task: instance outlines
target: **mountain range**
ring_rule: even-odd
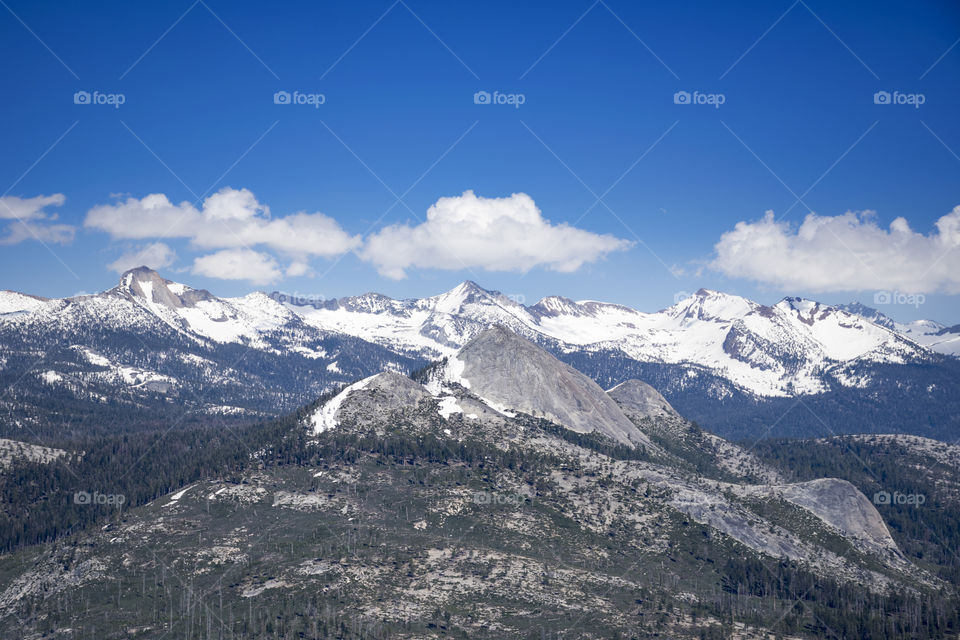
[[[925,321],[901,325],[872,309],[856,305],[837,307],[791,297],[769,307],[737,296],[704,289],[666,309],[651,314],[615,304],[547,297],[529,306],[468,281],[443,294],[421,299],[397,300],[373,293],[333,300],[309,301],[275,292],[226,299],[166,279],[144,267],[125,272],[117,286],[100,294],[48,300],[16,292],[0,292],[0,379],[10,391],[0,401],[0,411],[7,416],[4,436],[27,430],[69,429],[81,433],[99,425],[124,423],[135,412],[150,406],[159,420],[217,419],[228,422],[287,412],[336,387],[385,369],[407,372],[453,354],[490,325],[498,324],[546,349],[606,389],[634,377],[648,382],[682,413],[718,434],[742,439],[768,435],[827,435],[849,432],[902,432],[947,439],[959,434],[960,330]]]

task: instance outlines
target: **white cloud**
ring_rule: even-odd
[[[483,198],[468,190],[460,196],[440,198],[428,211],[426,222],[416,225],[391,225],[370,236],[360,253],[362,258],[373,263],[380,274],[397,279],[406,277],[406,269],[413,267],[448,269],[479,268],[492,271],[525,271],[538,266],[561,272],[572,272],[610,252],[628,248],[632,243],[612,236],[592,233],[566,224],[552,224],[544,218],[531,197],[523,193],[516,193],[504,198]]]
[[[302,262],[292,262],[286,269],[284,274],[288,277],[296,277],[308,275],[311,271],[309,264]]]
[[[124,254],[108,265],[109,269],[118,273],[122,273],[130,269],[140,266],[146,266],[158,270],[171,265],[176,257],[174,250],[164,243],[157,242]]]
[[[9,245],[32,239],[50,243],[65,244],[72,242],[76,230],[75,226],[64,224],[51,224],[58,216],[45,210],[50,206],[62,206],[65,201],[65,195],[57,193],[49,196],[38,196],[26,199],[13,196],[0,196],[0,220],[11,220],[6,229],[6,234],[0,238],[0,244]]]
[[[62,206],[65,201],[65,195],[57,193],[49,196],[39,196],[25,199],[13,196],[5,196],[0,199],[0,219],[18,219],[23,220],[55,218],[55,215],[47,213],[43,210],[48,206]]]
[[[255,285],[265,285],[276,281],[281,278],[283,274],[276,260],[268,254],[244,248],[223,250],[204,256],[196,258],[193,264],[192,273],[213,278],[237,280],[246,280]]]
[[[767,212],[763,219],[753,222],[739,222],[732,231],[726,232],[715,246],[716,255],[710,266],[731,277],[745,278],[794,291],[828,292],[879,289],[888,289],[912,293],[960,293],[960,205],[936,221],[936,231],[926,235],[912,231],[903,217],[893,220],[888,230],[877,225],[872,212],[852,212],[832,217],[809,214],[795,231],[787,222],[776,222],[772,212]]]
[[[131,197],[120,203],[93,207],[87,214],[84,226],[107,232],[115,239],[187,238],[197,247],[212,249],[246,248],[262,246],[303,260],[312,256],[332,257],[357,248],[362,238],[347,234],[335,220],[321,213],[300,212],[281,217],[272,218],[269,207],[258,202],[253,193],[246,189],[237,190],[227,187],[205,199],[200,209],[187,202],[175,205],[163,194],[151,194],[139,199]]]

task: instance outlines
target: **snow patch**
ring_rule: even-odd
[[[463,414],[463,411],[455,397],[451,396],[445,396],[440,398],[439,402],[438,413],[445,419],[449,419],[452,414],[457,413]]]

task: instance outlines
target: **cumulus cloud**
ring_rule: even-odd
[[[300,212],[280,217],[272,217],[269,207],[258,202],[252,191],[227,187],[205,199],[199,209],[188,202],[174,204],[163,194],[151,194],[139,199],[132,197],[116,204],[93,207],[87,214],[84,226],[107,232],[116,239],[187,238],[196,247],[207,249],[232,249],[256,247],[268,248],[288,255],[297,263],[305,263],[307,258],[315,256],[328,257],[342,254],[359,247],[361,237],[346,233],[335,220],[321,213]]]
[[[21,198],[14,196],[0,196],[0,220],[11,220],[5,230],[5,235],[0,238],[0,244],[9,245],[32,239],[50,243],[65,244],[72,242],[76,229],[73,225],[51,223],[58,218],[56,214],[45,211],[48,206],[62,206],[65,201],[65,195],[57,193],[47,196],[38,196],[31,198]]]
[[[441,198],[428,209],[426,222],[413,226],[400,224],[389,226],[369,237],[359,255],[373,264],[381,274],[394,279],[404,278],[409,267],[444,269],[479,268],[492,271],[524,271],[540,266],[559,272],[574,272],[584,264],[598,260],[609,252],[625,249],[633,243],[612,236],[592,233],[563,223],[555,224],[544,218],[531,197],[523,193],[515,193],[505,198],[483,198],[468,189],[461,196]]]
[[[108,265],[109,269],[118,273],[122,273],[130,269],[140,266],[146,266],[158,270],[171,265],[177,256],[174,250],[164,243],[157,242],[126,253]]]
[[[193,264],[192,273],[213,278],[237,280],[246,280],[256,285],[264,285],[272,283],[281,278],[283,273],[275,259],[268,254],[249,249],[244,248],[222,250],[211,254],[196,258]]]
[[[777,222],[769,210],[761,220],[753,222],[738,222],[732,231],[726,232],[715,246],[716,256],[710,267],[732,277],[745,278],[794,291],[831,292],[876,289],[888,289],[912,293],[960,293],[960,205],[935,222],[936,230],[928,234],[913,231],[904,217],[896,218],[886,230],[877,224],[873,212],[850,212],[834,217],[809,214],[797,229],[786,222]]]

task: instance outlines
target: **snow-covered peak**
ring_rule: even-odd
[[[445,293],[425,299],[433,307],[434,311],[441,313],[454,314],[462,313],[467,305],[476,304],[501,304],[499,293],[487,290],[481,287],[474,282],[467,280]]]
[[[568,298],[559,296],[548,296],[543,298],[532,307],[532,310],[540,316],[545,317],[554,317],[566,315],[571,316],[579,316],[584,315],[584,310],[581,305]]]
[[[44,298],[7,290],[2,290],[0,293],[0,314],[20,312],[28,312],[33,311],[43,306],[48,300]]]
[[[775,305],[778,309],[791,311],[803,314],[810,315],[816,312],[822,305],[815,301],[799,297],[786,297]]]
[[[701,288],[693,295],[677,303],[664,311],[665,315],[681,322],[708,321],[727,322],[746,315],[752,312],[764,309],[762,305],[739,296]]]

